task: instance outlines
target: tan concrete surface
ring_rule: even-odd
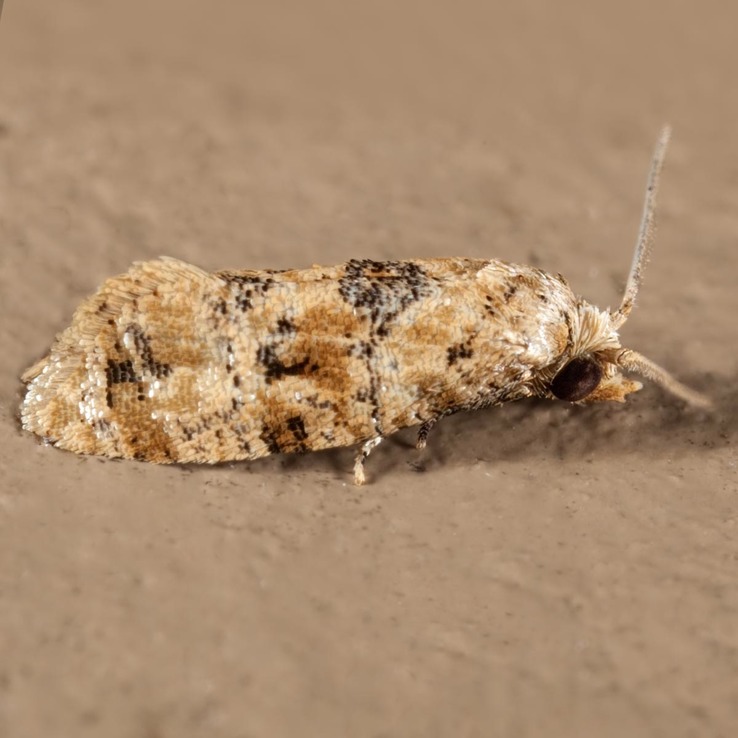
[[[9,737],[320,736],[733,736],[738,724],[738,368],[738,85],[737,9],[730,2],[375,2],[128,2],[69,0],[63,3],[6,2],[0,29],[0,735]],[[630,261],[650,153],[661,123],[675,127],[662,187],[659,237],[639,304],[623,333],[625,341],[716,399],[715,415],[695,413],[651,386],[622,406],[579,409],[556,403],[526,403],[451,418],[440,424],[423,453],[412,450],[412,432],[380,447],[367,464],[370,486],[351,486],[351,449],[216,468],[167,468],[79,457],[39,445],[16,425],[21,371],[42,355],[81,299],[133,261],[169,253],[207,268],[294,267],[355,257],[402,258],[449,255],[506,258],[563,273],[584,296],[604,307],[617,303]]]

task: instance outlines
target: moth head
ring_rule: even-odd
[[[620,358],[625,350],[621,346],[617,330],[613,327],[612,316],[581,300],[570,322],[570,341],[568,351],[551,370],[545,389],[547,395],[565,401],[577,403],[591,403],[605,401],[624,401],[627,395],[640,389],[642,384],[625,376]]]
[[[618,330],[627,320],[635,303],[643,277],[643,272],[653,243],[655,231],[655,201],[659,179],[670,134],[669,127],[664,127],[658,140],[649,175],[644,206],[637,243],[629,276],[620,306],[616,311],[603,311],[583,301],[579,302],[571,327],[570,346],[566,358],[556,366],[545,390],[554,397],[572,402],[624,401],[627,395],[641,388],[641,384],[622,375],[624,371],[636,373],[659,384],[665,389],[690,404],[702,407],[710,407],[709,400],[679,382],[658,365],[635,351],[621,347]]]
[[[638,390],[642,387],[641,383],[625,377],[614,365],[598,355],[585,355],[576,357],[567,362],[554,376],[550,384],[550,391],[553,396],[563,401],[589,403],[608,401],[623,402],[627,395]]]
[[[621,347],[580,354],[565,361],[555,372],[548,383],[546,393],[558,399],[575,403],[592,403],[606,401],[624,402],[627,395],[640,389],[642,384],[625,376],[623,372],[635,373],[658,384],[667,391],[691,405],[707,409],[712,406],[709,399],[678,381],[664,369],[636,351]]]

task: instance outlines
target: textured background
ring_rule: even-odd
[[[738,393],[736,389],[738,234],[738,53],[735,3],[566,1],[480,2],[209,2],[70,0],[64,3],[8,3],[0,30],[0,734],[11,736],[622,736],[729,736],[738,724]],[[659,237],[640,302],[623,339],[718,400],[716,415],[705,418],[650,386],[624,406],[575,409],[556,403],[528,403],[447,419],[422,453],[410,449],[410,432],[380,447],[368,462],[369,487],[352,488],[350,449],[215,468],[165,468],[84,458],[42,447],[16,426],[21,372],[44,352],[85,294],[133,261],[167,253],[209,268],[306,266],[359,256],[387,258],[457,255],[514,259],[563,273],[582,294],[603,307],[616,304],[629,265],[652,145],[665,120],[675,127],[662,188]]]

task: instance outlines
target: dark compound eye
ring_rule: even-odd
[[[585,399],[599,384],[603,375],[603,370],[600,364],[591,358],[582,357],[573,359],[561,369],[551,382],[551,391],[558,399],[575,402]]]

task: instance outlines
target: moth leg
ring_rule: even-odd
[[[366,441],[361,447],[357,453],[354,466],[354,485],[359,486],[365,484],[366,479],[364,469],[364,462],[370,454],[373,449],[380,444],[383,438],[379,436]]]
[[[416,449],[422,449],[426,447],[427,439],[430,432],[439,420],[436,417],[426,421],[419,427],[416,445]]]

